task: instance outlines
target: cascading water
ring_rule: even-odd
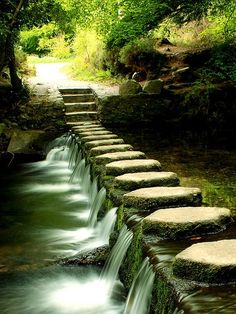
[[[149,259],[147,258],[146,258],[143,263],[132,284],[128,295],[124,312],[124,314],[141,314],[148,313],[150,305],[152,288],[154,279],[154,273],[149,263]]]
[[[87,180],[88,168],[80,153],[75,153],[78,148],[73,137],[68,134],[55,140],[50,146],[46,161],[39,162],[24,166],[15,176],[15,188],[7,189],[5,184],[2,189],[5,198],[1,198],[2,206],[6,214],[6,218],[2,217],[0,233],[1,240],[0,245],[1,270],[0,275],[0,309],[1,314],[100,314],[122,314],[124,309],[124,296],[113,299],[113,287],[116,286],[118,271],[132,238],[132,232],[125,227],[121,231],[120,235],[101,274],[96,267],[75,267],[49,266],[47,261],[52,261],[60,257],[66,257],[90,250],[108,243],[110,234],[113,230],[116,218],[116,208],[110,209],[101,221],[97,221],[97,215],[105,199],[105,189],[98,190],[96,177],[92,182]],[[14,177],[8,177],[8,181],[11,186]]]
[[[120,232],[118,239],[111,252],[108,258],[101,274],[101,278],[104,279],[108,280],[111,287],[113,286],[117,278],[119,269],[128,248],[131,242],[133,237],[133,233],[129,230],[128,230],[126,225],[124,225]]]

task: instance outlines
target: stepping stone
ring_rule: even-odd
[[[79,112],[73,112],[65,113],[66,119],[69,122],[76,122],[78,118],[78,121],[87,121],[92,119],[90,118],[96,118],[97,116],[97,112],[95,111],[83,111]]]
[[[114,134],[110,133],[112,134],[98,135],[86,136],[82,138],[82,142],[86,142],[98,140],[102,140],[111,139],[118,138],[118,135]]]
[[[200,189],[196,188],[184,187],[151,187],[147,188],[143,188],[124,194],[123,199],[125,207],[133,207],[138,209],[147,210],[156,210],[159,208],[177,207],[188,206],[196,206],[201,205],[201,199],[202,201],[201,193]]]
[[[144,172],[151,171],[159,171],[161,167],[161,165],[157,160],[151,159],[135,159],[133,160],[127,160],[115,161],[105,165],[106,170],[106,174],[116,176],[126,173],[140,172],[140,171]]]
[[[82,126],[85,126],[95,124],[99,122],[96,120],[89,120],[87,121],[82,121],[70,122],[66,122],[67,125],[71,125],[72,127],[72,129]]]
[[[106,130],[96,131],[91,130],[86,132],[80,133],[79,137],[82,138],[88,136],[101,135],[105,135],[112,134],[112,132]]]
[[[209,233],[215,233],[224,230],[226,227],[226,225],[233,222],[231,215],[230,210],[225,208],[211,207],[180,207],[176,208],[172,208],[160,209],[154,212],[148,216],[144,218],[143,223],[143,227],[145,230],[155,232],[159,236],[163,238],[169,238],[173,239],[180,238],[184,238],[189,236],[198,235]]]
[[[176,255],[173,265],[173,272],[176,276],[190,280],[207,283],[221,283],[236,282],[236,239],[227,239],[229,240],[224,240],[209,242],[204,242],[195,244],[189,247],[183,251]]]
[[[97,156],[96,155],[95,162],[98,164],[107,164],[114,161],[124,160],[141,159],[146,159],[146,155],[142,152],[138,151],[126,151],[124,152],[120,152],[108,153]]]
[[[98,147],[92,148],[90,151],[90,156],[97,156],[105,153],[120,152],[129,151],[133,149],[133,147],[131,145],[127,144],[119,144],[115,145],[99,146]]]
[[[84,129],[88,131],[91,129],[98,127],[102,127],[102,126],[98,121],[97,125],[96,123],[92,124],[93,123],[84,123],[83,125],[79,125],[72,128],[74,130],[79,130]]]
[[[114,179],[114,182],[115,186],[128,191],[146,187],[165,186],[178,186],[179,184],[179,180],[176,173],[171,172],[138,172],[134,173],[128,173],[118,176]]]
[[[98,131],[102,131],[107,130],[104,127],[100,126],[94,126],[96,127],[86,128],[87,127],[81,128],[83,127],[74,129],[74,131],[76,134],[80,134],[83,135],[83,133],[88,132]]]
[[[124,142],[124,140],[123,139],[115,138],[116,139],[111,139],[99,140],[87,142],[85,143],[85,147],[90,149],[91,148],[99,146],[111,145],[116,144],[123,144]]]

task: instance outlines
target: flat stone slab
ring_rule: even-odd
[[[104,127],[100,126],[94,126],[96,127],[88,128],[77,128],[73,130],[76,134],[82,134],[86,132],[102,131],[106,130]]]
[[[92,156],[97,156],[106,153],[118,152],[129,151],[133,149],[133,147],[131,145],[127,144],[118,144],[114,145],[100,146],[92,148],[89,153],[91,157]]]
[[[112,134],[98,135],[96,135],[86,136],[82,138],[82,142],[88,142],[92,141],[101,140],[111,139],[118,138],[118,135],[114,134],[110,133]]]
[[[143,188],[124,194],[123,199],[124,205],[127,207],[133,207],[138,209],[147,210],[155,210],[161,208],[175,207],[190,206],[196,206],[201,205],[201,199],[202,201],[201,193],[200,189],[196,188],[184,187],[150,187],[148,188]]]
[[[231,215],[230,210],[225,208],[213,207],[178,207],[176,208],[172,208],[160,209],[154,212],[148,216],[144,218],[143,223],[143,227],[146,231],[150,231],[154,232],[159,236],[163,238],[169,238],[173,239],[180,238],[184,238],[189,236],[198,235],[209,233],[215,233],[221,231],[225,229],[227,225],[233,221]]]
[[[98,127],[102,127],[102,125],[98,123],[99,124],[95,124],[87,123],[89,124],[85,124],[72,127],[73,130],[77,130],[86,129],[88,131],[91,129]]]
[[[85,147],[87,148],[91,148],[99,146],[109,145],[118,144],[123,144],[124,142],[124,140],[119,138],[114,138],[116,139],[112,139],[96,140],[88,142],[85,143]]]
[[[108,153],[97,156],[96,155],[95,161],[96,163],[101,164],[106,164],[115,161],[123,160],[142,159],[146,159],[146,155],[142,152],[138,151],[127,151],[123,152],[120,152]]]
[[[84,137],[98,135],[105,135],[112,134],[112,132],[105,130],[98,131],[90,130],[91,131],[84,132],[79,134],[79,137],[83,138]]]
[[[129,173],[118,176],[114,179],[114,182],[115,186],[125,190],[129,190],[129,191],[141,188],[159,186],[178,186],[179,184],[179,180],[176,173],[171,172],[138,172],[134,173]]]
[[[236,282],[236,239],[230,239],[228,240],[223,240],[211,242],[204,242],[195,244],[189,247],[183,251],[176,255],[173,265],[173,273],[177,276],[183,278],[200,282],[213,283],[217,283]]]
[[[153,171],[157,170],[156,171],[160,170],[161,166],[161,165],[157,160],[151,159],[136,159],[132,160],[127,160],[115,161],[105,165],[106,170],[106,174],[111,175],[117,176],[126,173],[130,173],[144,171],[142,172]]]

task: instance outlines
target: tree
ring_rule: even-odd
[[[34,25],[41,25],[48,22],[56,17],[59,17],[62,11],[61,7],[59,3],[48,0],[36,1],[38,0],[1,0],[0,12],[1,16],[0,25],[0,44],[1,48],[0,55],[0,74],[6,66],[9,70],[12,87],[15,92],[18,93],[24,90],[22,83],[22,81],[18,76],[16,67],[15,54],[14,48],[16,43],[18,39],[19,32],[22,27],[31,27]]]

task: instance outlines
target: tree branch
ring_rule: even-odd
[[[12,18],[11,24],[10,25],[10,29],[12,29],[14,25],[14,24],[16,21],[17,16],[19,13],[24,3],[24,0],[20,0],[17,7],[16,8],[16,9]]]

